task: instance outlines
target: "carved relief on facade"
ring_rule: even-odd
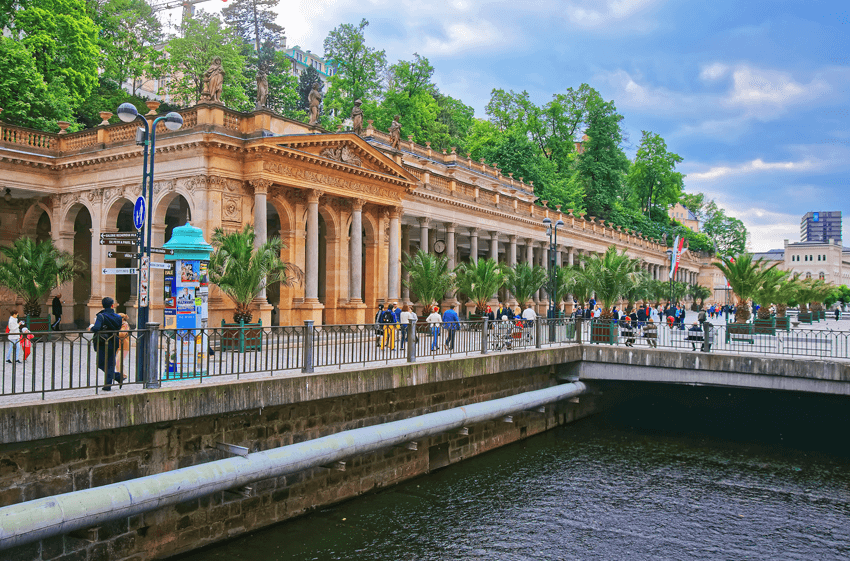
[[[224,194],[222,197],[222,215],[221,217],[222,221],[235,222],[242,222],[242,197],[239,195],[234,195]]]
[[[87,192],[86,197],[88,201],[94,203],[99,202],[103,200],[103,189],[95,189]]]
[[[401,201],[399,194],[389,189],[376,186],[358,183],[348,180],[315,172],[310,170],[296,169],[284,164],[269,162],[263,162],[264,170],[267,171],[289,177],[318,184],[354,191],[393,200]]]
[[[154,197],[162,193],[167,192],[174,191],[176,187],[176,183],[175,180],[171,179],[172,180],[155,181],[153,187]]]
[[[362,161],[360,157],[355,154],[347,145],[343,145],[337,149],[331,147],[323,149],[320,153],[320,156],[336,161],[338,161],[350,165],[358,167],[362,167]]]

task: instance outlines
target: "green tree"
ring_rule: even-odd
[[[475,314],[482,314],[486,311],[487,301],[495,295],[506,283],[506,275],[503,266],[491,259],[479,259],[473,262],[464,262],[454,269],[458,292],[473,301],[476,305]]]
[[[593,254],[586,258],[583,258],[584,266],[580,273],[597,297],[602,307],[602,319],[609,319],[613,318],[612,307],[623,296],[637,280],[638,261],[627,256],[625,251],[618,253],[616,247],[612,245],[601,255]]]
[[[437,89],[432,80],[434,69],[427,59],[415,54],[412,61],[400,61],[389,68],[387,89],[375,115],[375,126],[380,129],[388,129],[395,115],[399,115],[402,128],[406,135],[412,135],[417,143],[423,144],[427,141],[437,140],[438,144],[443,144],[448,136],[448,128],[438,120],[440,109],[435,98]]]
[[[719,255],[735,255],[745,252],[748,233],[746,228],[740,219],[727,216],[724,210],[716,205],[715,201],[711,201],[704,206],[703,212],[704,220],[701,227],[704,234],[710,238]]]
[[[702,308],[706,299],[712,296],[713,292],[710,288],[697,284],[688,284],[688,295],[691,299],[693,303],[692,309],[696,311]]]
[[[445,149],[455,146],[462,152],[466,151],[467,145],[467,139],[472,130],[475,119],[473,107],[465,105],[462,101],[435,91],[433,95],[439,109],[437,120],[444,128],[446,136],[430,140],[435,149]]]
[[[253,46],[255,53],[261,53],[261,46],[267,43],[277,45],[284,28],[274,22],[277,16],[276,9],[280,0],[232,0],[222,10],[222,15],[226,24],[247,44]],[[261,69],[264,64],[260,64]]]
[[[163,41],[163,30],[150,5],[143,0],[88,0],[88,12],[99,28],[99,45],[103,54],[102,61],[103,72],[100,77],[100,83],[111,82],[120,85],[127,81],[131,83],[131,94],[135,95],[142,77],[159,77],[159,67],[162,60],[161,51],[157,48]]]
[[[414,255],[404,254],[404,266],[408,274],[408,279],[402,282],[416,298],[419,303],[427,308],[443,299],[443,297],[454,289],[454,276],[448,268],[448,258],[444,256],[439,256],[419,249]]]
[[[631,193],[637,206],[648,213],[650,208],[656,205],[664,209],[677,202],[681,197],[683,184],[683,175],[675,170],[676,164],[681,163],[682,159],[679,155],[668,151],[666,143],[660,135],[647,131],[642,131],[642,138],[634,161],[630,168],[626,181],[631,189]]]
[[[559,268],[557,278],[558,285],[556,292],[558,303],[565,301],[571,293],[578,302],[584,304],[589,300],[592,293],[592,287],[589,278],[583,274],[583,268],[578,264],[571,266],[563,266]]]
[[[547,280],[547,271],[543,268],[539,266],[532,266],[527,263],[519,262],[514,267],[505,269],[506,281],[505,285],[517,300],[522,307],[531,300],[533,296],[544,284]]]
[[[57,76],[51,84],[46,83],[43,76],[36,68],[34,59],[25,45],[12,39],[0,36],[0,105],[3,109],[2,120],[12,124],[42,130],[58,131],[57,121],[73,121],[73,109],[61,78]]]
[[[3,258],[0,262],[0,285],[24,300],[24,314],[34,318],[41,315],[42,303],[52,290],[71,279],[82,266],[70,253],[61,251],[54,246],[52,240],[37,242],[31,238],[22,237],[17,239],[8,246],[0,247],[0,254]]]
[[[706,203],[705,196],[703,193],[695,193],[693,194],[685,193],[680,194],[680,201],[682,205],[689,209],[701,223],[704,219],[704,214],[703,209]]]
[[[613,101],[605,102],[598,94],[588,101],[586,138],[582,145],[583,152],[577,157],[576,174],[585,187],[585,206],[589,215],[608,218],[615,206],[615,201],[624,199],[623,178],[629,167],[629,161],[620,146],[623,139],[620,124],[623,118],[617,111]]]
[[[777,268],[773,268],[766,271],[761,285],[754,296],[754,302],[758,303],[760,307],[757,313],[758,319],[765,320],[770,319],[770,306],[773,305],[779,306],[783,284],[791,273]]]
[[[386,70],[386,58],[385,51],[366,46],[365,29],[369,24],[366,19],[362,19],[359,25],[341,24],[330,32],[324,42],[324,53],[326,60],[331,61],[337,65],[337,71],[331,78],[328,93],[324,101],[326,110],[335,110],[339,116],[345,117],[349,115],[355,100],[359,99],[365,102],[379,100],[383,91],[382,80]]]
[[[172,87],[172,92],[179,103],[190,105],[199,102],[203,90],[204,74],[215,57],[221,57],[225,74],[223,85],[222,100],[227,107],[239,110],[248,110],[253,107],[245,92],[248,81],[245,71],[245,57],[243,53],[243,43],[233,30],[226,27],[218,17],[201,11],[184,23],[184,36],[171,39],[167,48],[169,55],[167,66],[168,72],[175,80]]]
[[[766,272],[775,267],[776,263],[768,267],[764,266],[763,260],[753,260],[752,254],[739,254],[734,260],[722,256],[720,262],[714,262],[713,265],[722,271],[737,299],[736,323],[746,323],[751,316],[749,302],[754,298],[765,281],[772,273]]]
[[[233,318],[236,323],[243,321],[250,324],[252,317],[249,305],[267,285],[280,282],[282,286],[291,286],[304,275],[295,265],[280,260],[280,253],[284,246],[280,238],[270,238],[258,248],[254,248],[255,233],[252,224],[246,224],[242,231],[227,232],[220,228],[214,230],[211,243],[215,249],[210,259],[209,270],[210,282],[217,285],[221,291],[234,301],[236,308]]]

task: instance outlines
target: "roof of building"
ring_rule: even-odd
[[[784,256],[785,252],[783,249],[772,249],[766,252],[753,253],[753,259],[755,260],[762,259],[766,261],[780,261],[784,260]]]

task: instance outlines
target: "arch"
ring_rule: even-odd
[[[169,206],[179,195],[185,200],[188,206],[191,221],[196,218],[196,211],[193,198],[189,193],[179,188],[162,193],[158,198],[155,194],[155,201],[152,219],[154,224],[164,224]],[[180,219],[185,221],[185,216]]]
[[[91,218],[95,215],[95,214],[92,208],[81,198],[81,199],[73,203],[66,209],[63,217],[61,218],[59,231],[61,232],[65,231],[70,232],[74,232],[75,223],[78,215],[81,209],[85,208]]]
[[[119,216],[128,203],[132,209],[134,206],[134,202],[123,196],[119,196],[112,201],[102,219],[103,220],[102,224],[108,228],[113,228],[117,226]]]
[[[86,205],[75,203],[65,217],[73,215],[70,231],[74,233],[73,240],[73,254],[84,263],[84,269],[73,281],[72,297],[73,305],[73,319],[78,327],[83,327],[88,320],[89,310],[87,304],[91,296],[92,284],[92,235],[91,231],[93,216]]]
[[[275,196],[275,197],[267,197],[267,204],[273,207],[279,217],[282,231],[290,231],[295,223],[295,214],[290,204],[283,198]]]
[[[50,222],[51,230],[53,225],[52,210],[43,203],[39,201],[29,207],[25,214],[23,219],[21,231],[24,235],[31,236],[37,236],[38,232],[38,226],[44,213],[46,213]]]

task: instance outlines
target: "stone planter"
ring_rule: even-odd
[[[220,350],[237,352],[258,351],[262,348],[262,339],[263,335],[262,322],[245,324],[244,322],[237,323],[226,323],[222,320],[220,335]]]
[[[613,345],[617,343],[618,337],[618,325],[612,320],[606,320],[600,319],[591,321],[591,343],[602,344],[608,344]]]
[[[776,318],[760,319],[756,318],[754,322],[754,334],[772,335],[776,335]]]

